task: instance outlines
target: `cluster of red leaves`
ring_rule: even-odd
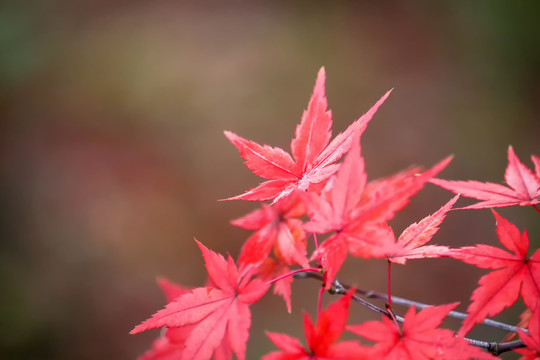
[[[524,343],[528,348],[524,349],[518,349],[515,351],[524,356],[520,360],[536,360],[540,359],[540,307],[537,302],[535,310],[529,320],[528,330],[528,334],[523,331],[519,330],[518,331],[520,337]]]
[[[266,334],[281,351],[265,355],[264,360],[307,359],[495,359],[463,338],[476,324],[514,304],[520,294],[531,315],[528,332],[518,332],[527,349],[520,349],[524,359],[537,359],[540,352],[540,310],[538,306],[540,295],[540,250],[527,258],[529,243],[526,231],[522,235],[514,225],[494,212],[499,240],[511,253],[491,246],[479,245],[450,250],[449,246],[427,245],[460,196],[456,196],[437,211],[405,229],[397,239],[388,223],[426,183],[431,182],[456,193],[483,201],[464,209],[474,209],[518,205],[535,205],[540,203],[540,158],[532,156],[536,174],[520,162],[510,147],[505,179],[510,188],[497,184],[472,181],[450,181],[433,178],[452,161],[447,157],[431,168],[413,167],[386,178],[368,182],[359,139],[369,122],[390,93],[386,93],[370,110],[332,140],[332,118],[325,95],[325,72],[321,68],[311,98],[291,143],[291,155],[282,149],[258,144],[230,132],[224,134],[237,148],[247,167],[266,181],[245,193],[228,199],[239,199],[272,202],[232,222],[235,226],[254,231],[244,244],[236,264],[230,256],[226,259],[198,243],[204,258],[209,279],[206,287],[187,289],[162,280],[160,284],[168,299],[166,307],[135,328],[132,333],[163,327],[166,331],[153,343],[153,348],[140,358],[145,360],[160,359],[230,359],[234,353],[239,360],[244,360],[251,319],[249,306],[261,298],[273,283],[275,293],[282,296],[290,313],[292,272],[315,271],[323,273],[325,289],[329,289],[347,256],[384,259],[391,263],[405,264],[407,260],[448,256],[482,268],[497,269],[481,278],[468,309],[468,315],[458,333],[440,328],[441,322],[457,304],[429,307],[417,313],[412,306],[405,315],[403,325],[399,325],[394,317],[347,327],[348,309],[353,293],[348,293],[319,314],[315,326],[306,313],[304,320],[306,347],[289,335],[273,333]],[[371,346],[361,344],[358,340],[337,342],[345,329],[375,343]],[[308,239],[314,234],[315,250],[308,256]],[[326,237],[319,247],[316,234]]]
[[[252,268],[238,268],[230,256],[226,259],[222,256],[208,249],[198,242],[205,261],[210,283],[208,286],[193,289],[178,296],[163,309],[131,331],[132,334],[155,328],[167,327],[167,335],[169,343],[177,344],[183,343],[180,359],[210,359],[213,355],[216,359],[230,359],[233,353],[241,360],[245,358],[246,345],[251,321],[250,316],[249,305],[260,299],[268,289],[268,285],[259,279],[251,279]],[[173,337],[168,333],[174,332]]]
[[[513,253],[509,253],[499,248],[486,245],[477,245],[473,247],[464,247],[453,252],[451,256],[478,267],[488,269],[500,269],[483,276],[479,281],[479,286],[473,293],[471,298],[473,301],[467,310],[469,315],[465,320],[458,334],[463,336],[470,331],[475,324],[483,321],[486,317],[498,314],[506,307],[513,305],[517,300],[520,293],[527,308],[534,309],[540,296],[540,250],[536,251],[531,257],[527,257],[529,242],[527,231],[521,234],[516,226],[493,211],[497,224],[497,234],[502,245]]]
[[[336,343],[345,329],[348,316],[348,310],[353,292],[351,290],[343,297],[329,306],[326,310],[321,312],[318,318],[317,322],[314,326],[307,313],[304,313],[304,329],[307,342],[307,349],[305,349],[297,339],[285,334],[274,333],[268,332],[267,335],[270,339],[281,351],[268,354],[261,360],[284,360],[293,359],[297,360],[336,359],[369,359],[366,355],[366,347],[361,346],[357,341],[344,341]]]
[[[377,344],[366,352],[370,355],[369,359],[416,359],[420,360],[427,359],[495,359],[497,358],[471,345],[463,338],[454,336],[452,331],[439,328],[443,320],[458,303],[430,307],[416,313],[413,305],[405,315],[402,330],[391,320],[385,317],[382,322],[372,321],[355,326],[350,326],[348,330]]]
[[[463,209],[477,209],[513,206],[517,205],[522,206],[534,206],[540,203],[540,158],[534,155],[530,156],[535,167],[535,173],[524,165],[514,153],[512,146],[508,147],[508,166],[505,173],[505,180],[510,188],[494,183],[485,183],[477,181],[451,181],[439,179],[432,179],[431,182],[455,193],[459,193],[464,196],[480,200],[481,202],[466,207]]]

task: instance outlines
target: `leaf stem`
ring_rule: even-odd
[[[352,300],[368,308],[373,311],[385,316],[394,321],[398,321],[403,322],[403,318],[394,314],[390,314],[390,312],[386,310],[380,308],[363,299],[356,295],[352,295]],[[334,280],[333,285],[334,287],[328,290],[329,293],[334,294],[338,294],[345,295],[350,287],[351,286],[345,286],[341,284],[338,280]],[[304,274],[309,276],[309,273]],[[311,275],[316,275],[315,273]],[[315,278],[315,276],[311,276]]]
[[[540,214],[540,208],[535,204],[532,205],[535,210],[536,208],[536,212],[537,210]]]
[[[528,334],[528,330],[490,319],[485,319],[481,324],[509,332],[517,333],[518,329]],[[432,305],[410,300],[404,298],[393,296],[392,299],[393,303],[403,306],[410,307],[414,305],[417,309],[423,309],[432,306]],[[356,287],[355,292],[367,298],[371,298],[388,301],[388,297],[386,294],[370,290],[365,290],[357,288]],[[295,277],[312,278],[320,280],[318,281],[323,281],[323,277],[320,273],[306,272],[304,273],[295,275]],[[459,319],[466,319],[467,314],[456,311],[451,311],[447,316]],[[337,280],[334,280],[334,287],[336,283],[344,288],[343,295],[351,286],[341,283]],[[376,310],[371,307],[366,305],[370,309],[387,316],[386,311],[381,309]],[[341,294],[341,292],[330,292],[335,293]],[[356,301],[363,304],[365,302]],[[369,301],[368,304],[372,305]]]
[[[518,348],[526,347],[524,343],[520,340],[500,343],[494,342],[488,342],[474,339],[464,338],[472,345],[482,348],[497,356],[505,352],[511,351]],[[392,312],[380,308],[356,295],[352,295],[352,300],[366,307],[371,310],[387,317],[395,322],[404,322],[404,318]],[[527,330],[489,319],[485,319],[481,324],[494,327],[506,331],[513,332],[517,332],[518,329],[528,333]],[[430,307],[430,305],[393,296],[393,300],[395,304],[407,306],[414,306],[419,309]],[[333,283],[333,287],[327,291],[331,294],[336,294],[345,295],[351,286],[342,283],[335,279]],[[298,271],[293,275],[298,278],[313,278],[323,282],[323,276],[319,271],[315,272],[305,271],[302,272]],[[356,288],[355,292],[369,298],[374,298],[384,300],[388,299],[388,295],[372,291],[368,291]],[[463,319],[468,315],[452,310],[447,316]]]
[[[307,268],[305,269],[301,269],[295,270],[279,276],[267,282],[267,285],[270,285],[287,277],[296,275],[297,274],[307,272],[313,273],[312,272],[320,273],[321,269],[315,268]]]
[[[317,234],[315,233],[313,233],[314,240],[316,251],[319,247],[319,246],[317,238]]]
[[[322,306],[322,297],[325,290],[325,286],[324,281],[321,285],[321,287],[319,290],[318,296],[317,313],[317,322],[320,318],[320,317]]]
[[[489,319],[485,319],[481,324],[492,327],[500,329],[504,331],[516,333],[519,330],[524,331],[528,330],[497,321]],[[431,305],[394,296],[392,297],[394,304],[400,305],[409,307],[414,306],[418,309],[424,309],[433,305]],[[374,291],[365,291],[360,289],[360,293],[369,298],[374,298],[384,300],[388,298],[386,294],[379,293]],[[465,319],[468,315],[464,313],[456,311],[450,311],[448,315],[450,317],[456,318],[461,320]]]
[[[388,266],[388,304],[387,308],[391,310],[392,308],[391,288],[391,264],[390,260],[387,260]]]

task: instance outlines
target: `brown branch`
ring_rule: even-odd
[[[495,355],[499,355],[505,352],[511,351],[518,348],[526,347],[521,340],[502,343],[493,342],[489,342],[473,339],[465,338],[470,344],[482,348]],[[394,319],[401,323],[405,320],[401,317],[396,315],[390,314],[388,310],[380,308],[356,295],[352,296],[353,301],[357,302],[371,310],[387,317],[390,319]],[[504,330],[504,331],[517,333],[518,329],[528,334],[528,330],[489,319],[485,319],[481,324]],[[419,309],[423,309],[432,306],[432,305],[422,303],[394,296],[392,296],[392,303],[409,307],[414,306]],[[337,294],[344,295],[352,287],[337,280],[334,280],[333,285],[328,291],[331,294]],[[382,293],[355,288],[355,293],[363,296],[367,298],[373,298],[383,300],[388,300],[388,296]],[[293,275],[297,278],[312,278],[323,282],[323,275],[319,272],[301,272]],[[448,316],[460,319],[467,317],[467,314],[455,311],[451,311]]]

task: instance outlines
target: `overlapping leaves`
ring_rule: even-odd
[[[249,270],[241,273],[230,256],[227,261],[221,255],[217,254],[198,243],[203,255],[210,280],[215,286],[199,287],[179,296],[165,307],[131,331],[132,335],[149,329],[164,327],[181,329],[189,326],[189,332],[182,353],[181,359],[209,359],[213,356],[217,359],[230,359],[232,352],[241,360],[245,359],[246,345],[251,320],[249,306],[265,294],[268,288],[267,284],[258,279],[250,280]]]
[[[390,319],[383,317],[382,322],[376,321],[370,321],[360,325],[347,327],[350,331],[371,341],[375,342],[375,346],[369,350],[369,358],[374,359],[403,360],[456,359],[496,359],[496,357],[484,352],[480,349],[471,345],[464,338],[456,337],[452,331],[439,328],[443,320],[458,303],[431,307],[416,313],[413,305],[405,315],[402,329]]]
[[[347,128],[344,132],[339,134],[330,142],[332,122],[332,116],[331,111],[327,110],[327,102],[325,94],[325,72],[323,67],[319,72],[312,96],[307,109],[303,114],[301,122],[296,129],[295,137],[291,143],[292,157],[282,149],[259,144],[245,139],[227,130],[224,134],[238,149],[247,167],[257,175],[269,180],[241,195],[228,199],[261,200],[273,200],[274,203],[292,193],[295,189],[306,190],[313,184],[321,183],[337,171],[339,167],[335,162],[341,158],[350,148],[354,134],[363,132],[380,106],[386,99],[390,92],[386,93],[369,111]]]
[[[303,346],[297,339],[285,334],[267,332],[267,335],[274,344],[280,351],[270,353],[262,358],[262,360],[325,360],[368,359],[365,348],[355,341],[347,341],[337,342],[341,335],[345,329],[348,316],[348,312],[352,291],[350,291],[347,295],[330,305],[326,310],[322,311],[315,325],[314,326],[308,315],[304,313],[304,328],[307,346]]]
[[[463,338],[476,324],[514,304],[520,294],[532,315],[528,332],[519,331],[520,338],[528,348],[520,350],[525,359],[536,359],[539,353],[540,249],[528,257],[529,238],[525,231],[522,235],[515,225],[494,212],[499,240],[510,252],[486,245],[470,246],[458,249],[428,244],[458,199],[458,195],[432,214],[406,228],[397,239],[388,223],[428,181],[461,195],[482,201],[463,209],[477,209],[518,205],[540,205],[540,158],[532,155],[535,173],[519,161],[511,146],[508,150],[509,164],[505,174],[506,186],[475,181],[451,181],[433,178],[450,163],[450,156],[428,169],[414,167],[382,179],[368,181],[359,138],[390,92],[386,93],[370,110],[332,140],[332,114],[328,109],[325,91],[325,71],[320,69],[313,93],[291,143],[291,155],[282,149],[256,143],[229,132],[224,133],[236,147],[248,168],[266,181],[245,193],[228,199],[271,201],[260,208],[234,221],[235,225],[254,232],[244,244],[236,264],[229,255],[228,260],[199,243],[209,276],[208,286],[189,289],[161,280],[160,284],[168,299],[168,305],[134,329],[132,333],[163,327],[167,330],[140,359],[145,360],[230,359],[233,355],[244,360],[251,321],[249,306],[259,300],[273,283],[275,292],[283,297],[290,313],[291,309],[291,271],[323,271],[325,288],[330,288],[348,254],[358,257],[383,259],[404,265],[407,260],[450,256],[478,267],[496,270],[481,278],[468,309],[468,315],[457,335],[440,327],[442,321],[457,304],[428,308],[418,312],[411,306],[400,328],[395,317],[348,327],[351,331],[375,343],[372,347],[356,341],[338,341],[346,326],[352,291],[319,314],[315,325],[306,314],[303,321],[307,345],[286,334],[268,333],[269,338],[281,350],[264,356],[264,360],[317,359],[490,359],[494,357],[471,345]],[[310,234],[322,236],[322,242],[315,241],[315,250],[308,256]]]
[[[432,179],[431,182],[451,191],[458,194],[483,201],[466,207],[464,209],[475,209],[514,206],[516,205],[525,206],[540,204],[540,158],[534,155],[530,156],[535,167],[535,172],[526,167],[519,159],[516,155],[511,145],[508,149],[508,165],[505,174],[505,180],[509,187],[494,183],[474,181],[453,181],[438,179]]]
[[[521,234],[516,226],[497,213],[493,211],[497,224],[497,234],[502,245],[508,249],[511,253],[496,247],[485,245],[477,245],[473,247],[465,247],[454,251],[451,256],[481,268],[496,270],[480,278],[478,288],[473,292],[471,304],[468,309],[469,316],[465,320],[459,334],[463,336],[470,331],[475,324],[483,321],[486,317],[495,315],[516,302],[520,293],[524,302],[528,308],[534,309],[540,296],[540,250],[536,251],[532,256],[528,257],[529,240],[527,232]]]

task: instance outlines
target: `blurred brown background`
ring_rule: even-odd
[[[205,283],[206,275],[194,237],[216,251],[236,256],[248,232],[231,227],[227,222],[255,208],[256,204],[245,202],[217,202],[259,184],[222,133],[226,128],[253,140],[287,149],[311,93],[318,69],[324,64],[327,72],[327,95],[334,114],[334,133],[342,131],[390,88],[396,88],[363,135],[362,143],[369,179],[385,176],[414,164],[430,166],[452,152],[456,159],[440,177],[502,182],[508,144],[512,144],[521,160],[531,167],[530,154],[540,154],[540,32],[538,28],[539,2],[488,1],[388,2],[259,1],[243,2],[149,1],[4,1],[0,6],[0,95],[2,192],[0,272],[0,359],[133,359],[147,349],[158,332],[132,336],[127,332],[165,304],[154,279],[160,275],[193,287]],[[481,272],[453,260],[411,262],[407,267],[394,267],[394,294],[438,304],[461,300],[463,311]],[[256,358],[273,348],[263,331],[287,332],[302,338],[301,309],[314,312],[318,285],[308,279],[293,284],[293,314],[287,315],[283,301],[271,294],[255,305],[247,359]],[[488,210],[451,213],[434,242],[454,246],[479,242],[495,244],[494,220]],[[438,209],[452,195],[429,184],[393,222],[396,232]],[[349,259],[340,276],[341,280],[384,292],[386,286],[385,262]],[[529,208],[500,210],[522,229],[527,228],[536,248],[540,238],[539,215]],[[498,340],[505,334],[479,327],[473,334],[479,338]],[[350,323],[378,317],[355,305]],[[504,321],[516,322],[517,311],[502,314]]]

